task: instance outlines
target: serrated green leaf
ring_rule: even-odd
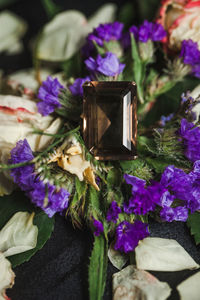
[[[166,167],[171,163],[167,161],[166,161],[162,158],[151,158],[149,157],[145,159],[147,163],[155,169],[156,173],[160,173],[159,174],[163,172]]]
[[[75,182],[75,187],[78,197],[78,201],[84,196],[85,196],[87,189],[87,183],[85,181],[81,181],[77,178],[79,177],[76,177]]]
[[[120,186],[122,179],[121,173],[120,169],[115,168],[111,168],[113,169],[109,170],[107,177],[107,183],[108,187],[109,187],[118,186],[116,187]]]
[[[187,221],[187,225],[190,229],[191,234],[194,236],[195,241],[197,245],[200,244],[200,213],[198,212],[196,212],[190,215],[189,216]]]
[[[89,290],[90,300],[102,300],[104,292],[106,280],[107,266],[107,254],[108,248],[107,241],[102,235],[97,237],[95,237],[94,244],[90,260],[89,271]]]
[[[120,161],[120,165],[124,173],[131,173],[132,171],[137,169],[138,168],[142,168],[144,166],[144,162],[143,160],[138,158],[138,159],[130,161]]]
[[[11,262],[13,267],[15,267],[28,260],[39,250],[43,247],[46,242],[50,237],[54,227],[54,218],[49,218],[44,212],[39,209],[35,208],[31,203],[29,199],[21,192],[16,192],[11,195],[2,197],[0,197],[0,230],[5,224],[16,212],[21,211],[35,212],[36,214],[34,219],[34,223],[38,228],[38,235],[37,246],[33,249],[20,254],[14,255],[8,258]]]

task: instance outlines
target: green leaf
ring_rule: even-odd
[[[198,212],[196,212],[190,215],[189,216],[187,221],[187,225],[190,229],[191,234],[194,235],[194,240],[195,238],[196,245],[200,244],[200,213]]]
[[[5,224],[16,212],[21,211],[35,212],[36,214],[33,222],[38,228],[38,235],[37,246],[33,249],[20,254],[14,255],[8,258],[11,262],[13,267],[15,267],[30,259],[35,253],[43,247],[46,242],[50,237],[54,227],[54,218],[49,218],[44,212],[39,209],[35,208],[30,201],[22,192],[16,192],[11,195],[2,197],[0,197],[0,230]]]
[[[51,0],[41,0],[42,3],[47,15],[50,20],[52,18],[61,10],[59,6],[58,6]]]
[[[87,189],[87,183],[85,181],[81,181],[77,178],[79,177],[76,177],[75,182],[76,188],[75,186],[76,190],[76,191],[78,195],[78,201],[84,196],[85,196]]]
[[[110,187],[117,186],[117,187],[121,185],[122,178],[120,169],[114,168],[113,168],[108,172],[107,179],[107,183],[108,187]]]
[[[102,300],[104,292],[106,280],[107,266],[107,255],[108,247],[107,240],[102,235],[100,236],[96,236],[94,240],[94,244],[90,260],[89,271],[89,290],[90,300]]]
[[[145,19],[152,20],[155,18],[155,13],[157,10],[160,4],[160,0],[136,0],[137,2],[137,7],[138,5],[137,11],[140,22],[143,22]]]
[[[133,4],[134,3],[128,2],[124,4],[120,10],[118,18],[118,21],[123,23],[127,29],[129,27],[133,24],[133,19],[135,16],[136,9],[135,8]]]
[[[170,164],[170,162],[165,160],[162,158],[153,158],[147,157],[149,158],[146,158],[147,163],[155,169],[156,173],[160,174],[161,173],[163,172],[166,167]]]
[[[136,82],[137,86],[138,97],[141,103],[144,103],[143,91],[143,87],[142,84],[143,84],[142,80],[144,76],[144,67],[141,59],[140,58],[136,41],[133,34],[131,34],[131,48],[132,58],[134,62],[133,68],[134,74],[134,78]]]
[[[138,159],[130,161],[120,161],[120,165],[124,173],[130,173],[134,170],[138,168],[142,168],[144,166],[144,162],[143,160],[138,158]]]
[[[65,61],[62,63],[62,67],[67,78],[73,77],[77,77],[80,76],[81,72],[82,63],[81,58],[81,56],[79,52],[78,52],[70,58]]]

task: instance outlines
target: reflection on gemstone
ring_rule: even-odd
[[[137,130],[136,107],[136,85],[132,82],[100,82],[93,81],[87,82],[83,85],[84,94],[83,109],[83,135],[86,146],[95,157],[100,160],[105,160],[134,159],[136,156],[136,138]]]

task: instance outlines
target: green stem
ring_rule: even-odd
[[[95,236],[93,249],[90,261],[89,270],[89,290],[90,300],[102,300],[104,292],[106,280],[107,266],[107,257],[108,245],[107,240],[104,236],[100,235],[101,236]]]

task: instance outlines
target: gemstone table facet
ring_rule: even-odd
[[[91,81],[89,82],[85,82],[83,86],[84,93],[83,106],[83,136],[86,146],[96,159],[101,160],[131,160],[136,158],[136,146],[137,124],[137,119],[136,108],[137,110],[136,85],[134,82],[118,81]]]

